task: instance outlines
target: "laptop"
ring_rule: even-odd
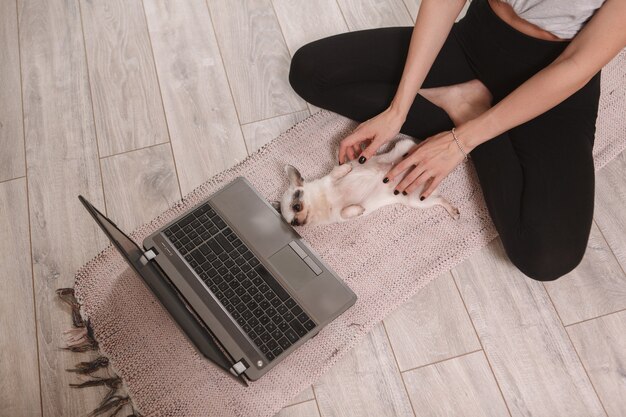
[[[357,297],[351,290],[267,201],[253,187],[245,177],[238,177],[193,208],[188,210],[143,240],[141,248],[81,195],[80,200],[115,246],[140,276],[200,353],[244,385],[261,377],[355,303]]]

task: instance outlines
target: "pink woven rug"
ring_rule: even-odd
[[[76,273],[75,290],[83,312],[89,318],[102,355],[106,355],[128,390],[136,408],[145,416],[170,416],[271,417],[329,369],[383,318],[435,278],[481,249],[497,235],[484,203],[481,190],[471,161],[458,166],[441,185],[441,192],[460,208],[461,218],[455,222],[440,206],[419,212],[399,205],[388,206],[367,217],[337,225],[300,227],[298,231],[359,297],[356,304],[266,375],[246,388],[238,384],[199,355],[138,277],[126,264],[114,248],[108,247]],[[329,111],[320,111],[290,129],[235,166],[216,175],[157,218],[133,232],[132,237],[138,242],[182,211],[193,206],[236,176],[243,175],[269,200],[278,199],[287,185],[282,168],[286,162],[298,167],[305,178],[311,179],[326,174],[334,165],[338,142],[356,127],[357,123]],[[603,70],[601,99],[594,153],[597,171],[626,148],[626,54],[623,52]]]

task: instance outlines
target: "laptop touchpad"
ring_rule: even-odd
[[[309,281],[317,276],[293,249],[288,244],[269,258],[270,263],[282,274],[284,278],[294,289],[298,290]]]

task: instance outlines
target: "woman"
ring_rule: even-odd
[[[340,142],[339,163],[358,158],[361,164],[400,131],[422,140],[386,175],[389,180],[409,168],[394,192],[410,193],[426,182],[421,198],[426,198],[451,171],[471,153],[488,209],[510,259],[528,277],[543,281],[554,280],[576,268],[584,255],[590,232],[594,202],[594,168],[592,154],[600,88],[600,69],[626,46],[626,0],[473,0],[464,18],[454,23],[466,0],[423,0],[414,27],[395,27],[365,30],[331,36],[305,45],[294,54],[289,77],[293,89],[310,103],[362,122],[352,133]]]

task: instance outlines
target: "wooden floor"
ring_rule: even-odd
[[[155,216],[213,174],[235,164],[314,110],[291,90],[287,76],[291,56],[302,45],[317,38],[364,28],[412,24],[419,6],[416,0],[25,0],[0,2],[0,262],[4,276],[0,300],[0,414],[8,416],[85,416],[105,393],[101,389],[74,390],[67,387],[78,378],[64,370],[87,357],[61,351],[63,331],[70,327],[68,311],[55,297],[55,288],[71,286],[75,270],[108,244],[75,197],[82,193],[128,231]],[[331,416],[534,416],[557,417],[626,416],[626,182],[626,154],[621,155],[598,174],[595,219],[585,258],[577,269],[554,283],[542,284],[526,278],[509,263],[499,239],[438,279],[379,324],[348,356],[279,413],[280,417]]]

